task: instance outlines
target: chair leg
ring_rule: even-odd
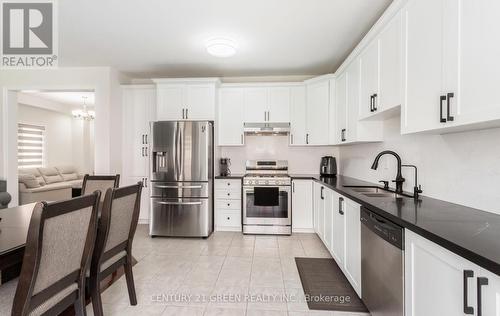
[[[103,310],[101,297],[100,284],[98,280],[98,277],[91,277],[89,283],[91,298],[93,309],[94,315],[97,316],[103,316]]]
[[[128,260],[128,257],[127,260],[124,266],[125,273],[127,286],[129,295],[130,304],[134,306],[137,305],[137,300],[134,281],[133,277],[132,266],[131,260]]]
[[[83,289],[82,288],[79,292],[78,297],[74,304],[74,311],[76,316],[86,316],[85,296],[85,293]]]

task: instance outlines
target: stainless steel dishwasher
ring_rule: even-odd
[[[400,316],[404,315],[404,233],[403,228],[370,211],[362,206],[360,218],[362,224],[361,229],[362,277],[362,299],[372,316]]]

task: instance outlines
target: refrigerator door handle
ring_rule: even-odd
[[[155,185],[155,188],[175,189],[202,189],[202,187],[201,185],[187,186],[182,186],[164,185]]]
[[[158,201],[157,204],[168,205],[201,205],[202,203],[201,201],[193,202],[180,202],[162,201]]]

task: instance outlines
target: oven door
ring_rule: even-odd
[[[272,205],[264,206],[260,203],[256,203],[256,194],[253,186],[243,186],[243,224],[252,225],[291,225],[291,186],[267,187],[265,188],[278,188],[278,194],[277,203],[270,203]],[[272,198],[269,200],[276,200]]]

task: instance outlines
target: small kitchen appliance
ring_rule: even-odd
[[[231,173],[229,166],[231,165],[230,158],[221,158],[219,168],[221,177],[222,176],[229,176]]]
[[[336,158],[332,156],[325,156],[321,158],[320,167],[320,175],[323,177],[332,177],[336,176],[337,172],[337,169]]]

